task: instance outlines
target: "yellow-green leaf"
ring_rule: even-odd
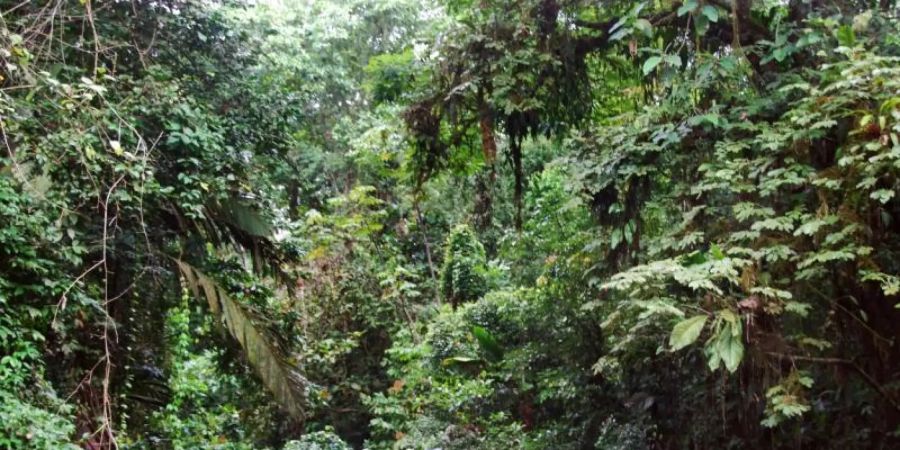
[[[669,343],[673,351],[679,350],[691,344],[697,340],[701,333],[707,319],[707,315],[698,315],[682,321],[675,325],[670,336]]]

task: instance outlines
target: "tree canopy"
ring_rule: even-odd
[[[671,0],[602,2],[583,0],[1,0],[0,16],[0,448],[5,449],[705,449],[897,448],[900,443],[900,8],[894,0]]]

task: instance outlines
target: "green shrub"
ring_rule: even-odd
[[[440,284],[441,294],[455,308],[461,303],[475,300],[482,296],[487,290],[487,266],[484,248],[471,228],[464,224],[456,226],[451,232],[446,242],[444,259],[440,275]]]
[[[64,415],[72,408],[54,408],[58,412],[54,412],[23,401],[8,391],[0,391],[0,448],[11,450],[78,450],[77,446],[72,443],[71,438],[75,431],[71,418]]]
[[[305,434],[300,440],[291,441],[286,444],[283,450],[351,450],[351,447],[337,436],[331,429],[328,430]]]
[[[516,341],[521,335],[525,325],[523,315],[527,307],[524,298],[524,292],[504,290],[488,292],[480,301],[474,303],[464,313],[466,322],[471,326],[482,327],[494,335],[497,339],[507,343]]]

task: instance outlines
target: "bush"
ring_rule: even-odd
[[[523,321],[523,313],[527,307],[524,297],[525,292],[511,291],[493,291],[488,293],[464,312],[465,318],[470,327],[478,326],[487,330],[503,343],[514,343],[520,338],[525,325]]]
[[[487,290],[487,274],[488,270],[484,248],[471,228],[463,224],[455,227],[451,232],[447,240],[440,282],[441,293],[455,308],[461,303],[475,300],[482,296]]]
[[[353,450],[350,446],[342,440],[331,430],[327,429],[328,430],[305,434],[300,440],[287,442],[283,450]]]
[[[0,448],[22,450],[78,450],[77,446],[72,443],[71,438],[75,431],[71,418],[65,416],[58,412],[53,412],[22,401],[10,392],[0,390]]]

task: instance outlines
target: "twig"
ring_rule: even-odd
[[[105,261],[101,259],[76,278],[65,290],[59,299],[53,319],[51,322],[51,328],[55,326],[57,316],[60,311],[64,310],[67,304],[67,295],[84,277],[97,268],[104,264]]]
[[[85,0],[86,16],[91,29],[94,41],[94,52],[93,75],[95,77],[97,76],[99,64],[100,46],[99,36],[98,35],[95,27],[91,0]]]
[[[103,204],[103,218],[102,262],[104,275],[104,298],[105,310],[104,329],[102,338],[104,345],[104,377],[102,382],[103,422],[101,429],[105,431],[103,436],[109,438],[108,447],[118,450],[118,445],[112,423],[112,403],[109,389],[112,365],[109,341],[110,339],[109,330],[111,325],[118,341],[118,337],[116,328],[109,313],[109,277],[107,259],[110,220],[109,215],[109,204],[111,196],[119,184],[126,176],[122,175],[110,186]]]

